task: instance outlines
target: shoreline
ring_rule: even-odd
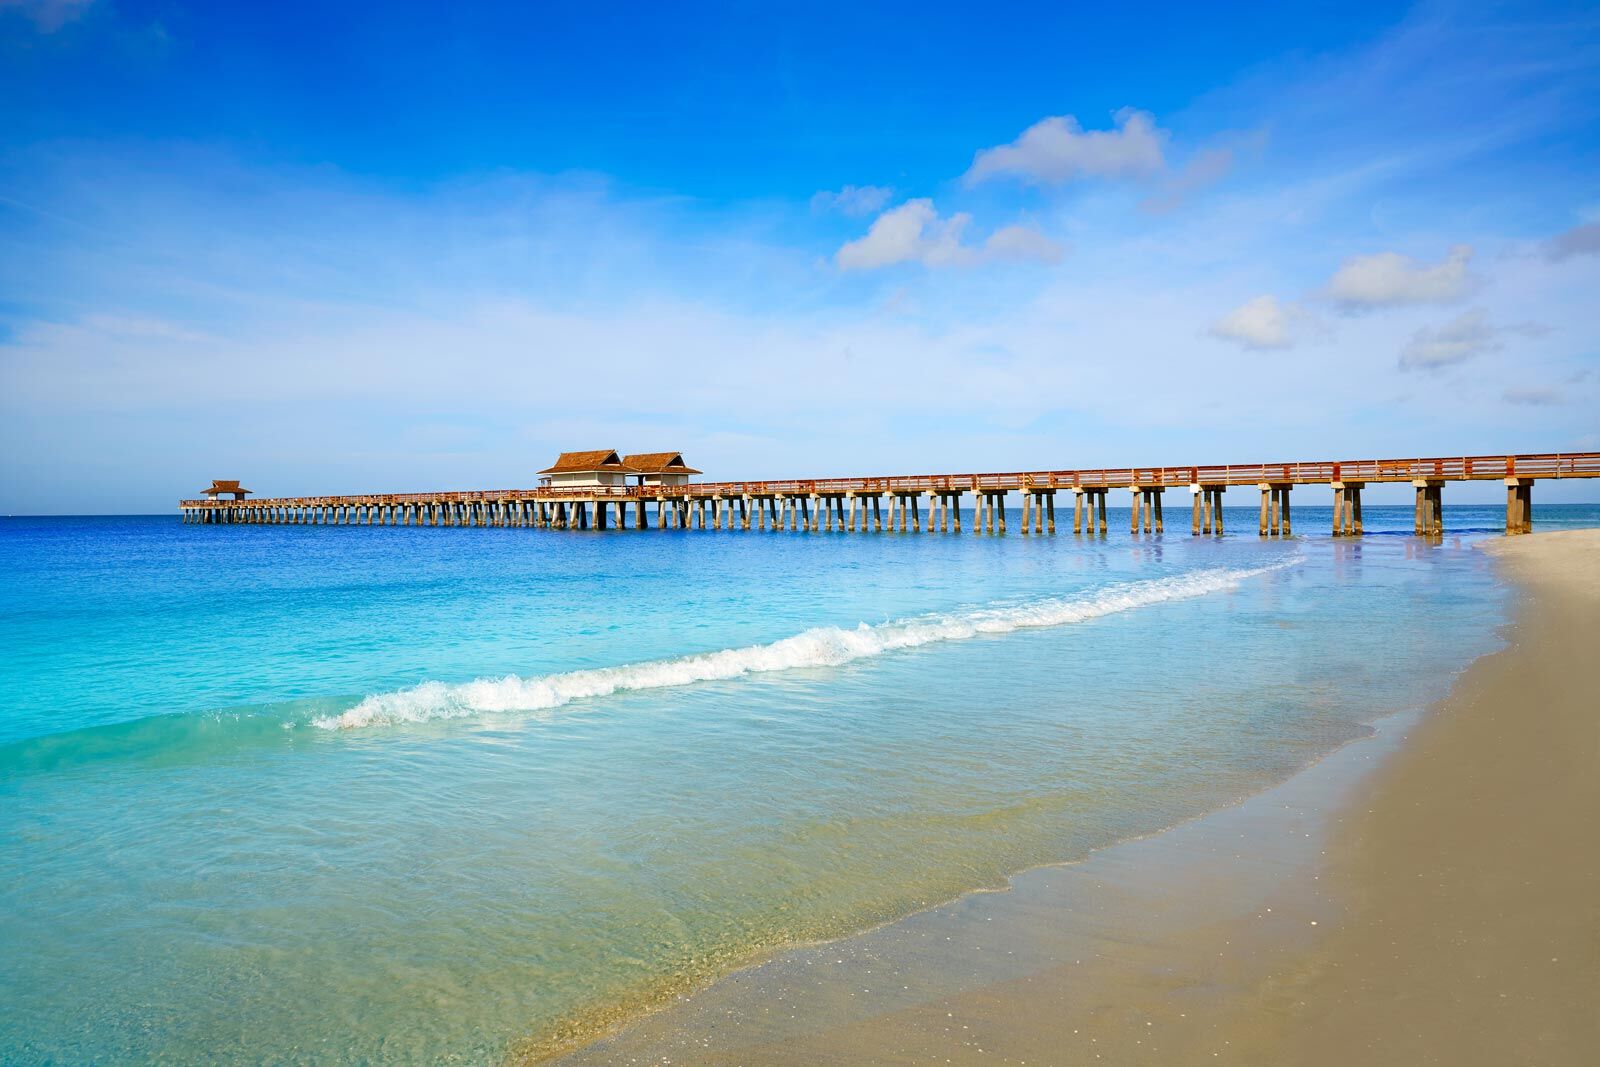
[[[1521,591],[1504,647],[1473,662],[1437,705],[1377,720],[1370,735],[1347,743],[1262,793],[1146,837],[1124,841],[1077,861],[1020,871],[1001,892],[981,891],[841,940],[786,949],[675,998],[576,1048],[517,1061],[571,1065],[620,1062],[772,1063],[1055,1062],[1102,1057],[1114,1062],[1179,1062],[1216,1056],[1266,1062],[1426,1062],[1433,1047],[1426,1038],[1401,1052],[1370,1025],[1396,993],[1386,980],[1402,969],[1377,966],[1358,934],[1382,926],[1369,911],[1381,872],[1353,873],[1390,815],[1417,802],[1416,754],[1437,751],[1505,671],[1520,676],[1538,655],[1527,638],[1564,630],[1569,640],[1595,636],[1600,580],[1580,585],[1566,573],[1600,559],[1600,531],[1571,531],[1486,543]],[[1600,923],[1580,902],[1562,913],[1590,936],[1568,953],[1564,981],[1537,999],[1540,1004],[1583,1003],[1600,994],[1600,965],[1592,945]],[[1518,1045],[1519,1062],[1571,1063],[1570,1049],[1600,1047],[1600,1031],[1553,1007],[1560,1021],[1540,1029],[1549,1059],[1533,1059]],[[1449,1062],[1503,1062],[1472,1055],[1491,1046],[1474,1037]],[[1412,1014],[1390,1019],[1390,1030],[1416,1022],[1417,998],[1400,991]],[[1568,819],[1597,812],[1591,789]],[[1361,1045],[1338,1044],[1360,1019]],[[1472,852],[1488,865],[1494,850],[1481,843]],[[1444,1019],[1461,1011],[1447,990]]]

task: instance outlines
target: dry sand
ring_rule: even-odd
[[[795,950],[736,974],[562,1061],[566,1063],[790,1064],[1175,1063],[1557,1065],[1600,1064],[1600,587],[1600,530],[1510,538],[1488,546],[1526,592],[1507,649],[1476,662],[1429,714],[1380,722],[1375,738],[1352,744],[1297,777],[1238,806],[1076,864],[1026,872],[1005,893],[976,895],[838,943]]]

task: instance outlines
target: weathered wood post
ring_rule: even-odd
[[[1507,490],[1507,506],[1506,533],[1512,535],[1532,532],[1532,516],[1531,493],[1534,479],[1512,476],[1505,479]]]

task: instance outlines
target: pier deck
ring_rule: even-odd
[[[1022,532],[1055,533],[1055,494],[1073,493],[1073,532],[1106,532],[1106,492],[1118,488],[1131,491],[1133,531],[1162,532],[1164,490],[1185,487],[1192,493],[1192,533],[1222,533],[1221,495],[1227,488],[1256,487],[1261,492],[1260,533],[1267,537],[1291,533],[1290,489],[1303,485],[1328,485],[1334,490],[1334,535],[1361,535],[1361,490],[1368,483],[1411,483],[1416,489],[1416,532],[1421,536],[1442,534],[1442,486],[1455,481],[1502,481],[1507,489],[1507,533],[1527,532],[1532,524],[1531,486],[1538,479],[1600,478],[1600,453],[1553,453],[1297,463],[1123,468],[691,483],[677,486],[627,485],[241,499],[187,499],[179,502],[183,521],[204,523],[481,526],[577,529],[628,529],[631,510],[634,528],[868,530],[961,531],[963,495],[974,494],[974,532],[1005,532],[1007,494],[1022,494]]]

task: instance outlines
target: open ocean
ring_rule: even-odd
[[[691,986],[781,944],[848,933],[1233,802],[1364,733],[1370,720],[1438,698],[1466,663],[1497,645],[1509,598],[1474,542],[1503,530],[1503,507],[1447,507],[1441,544],[1411,538],[1411,507],[1367,507],[1364,540],[1329,540],[1330,509],[1295,506],[1295,539],[1259,539],[1254,506],[1229,510],[1226,538],[1190,537],[1187,508],[1172,506],[1165,537],[1129,537],[1127,510],[1111,512],[1109,538],[963,535],[183,525],[174,517],[0,519],[0,1063],[494,1062],[570,1021],[597,1018]],[[1600,507],[1538,505],[1537,529],[1600,525]]]

